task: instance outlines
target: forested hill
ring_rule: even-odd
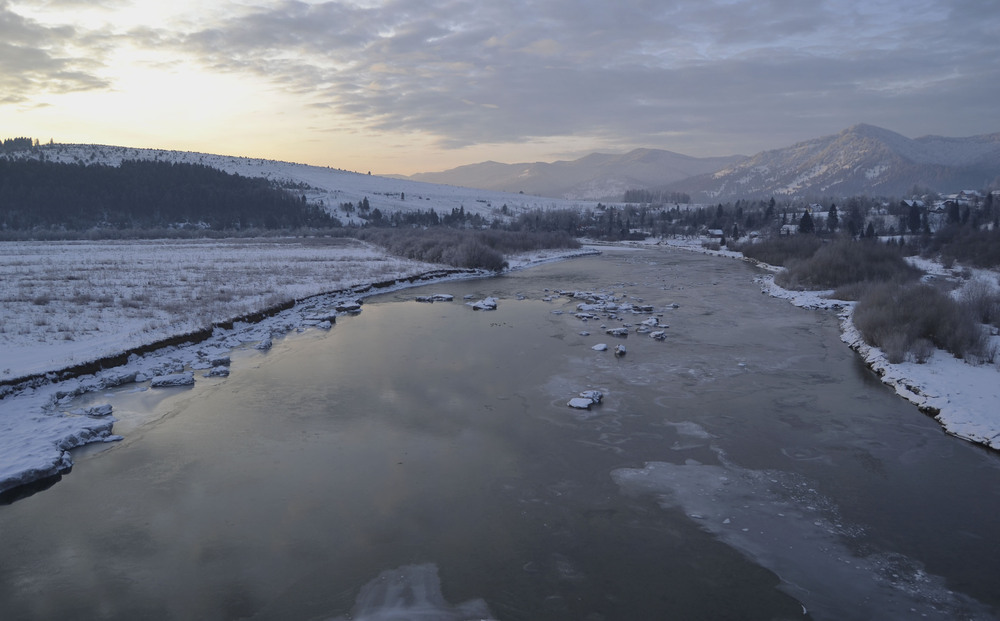
[[[277,187],[267,180],[231,174],[204,165],[150,161],[126,161],[117,166],[58,163],[30,160],[0,160],[0,230],[64,229],[83,230],[96,227],[139,229],[157,228],[187,224],[215,229],[323,227],[336,224],[334,219],[299,196]]]

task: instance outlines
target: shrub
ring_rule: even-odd
[[[505,253],[521,252],[545,248],[579,248],[579,241],[564,232],[542,232],[456,229],[445,227],[436,227],[428,229],[402,229],[380,228],[361,229],[356,231],[356,237],[383,246],[390,253],[410,259],[436,263],[442,263],[459,267],[500,271],[508,266],[503,257]]]
[[[886,282],[908,282],[916,279],[921,272],[907,263],[898,247],[868,241],[854,242],[847,239],[820,247],[809,259],[792,261],[775,278],[776,283],[787,288],[822,289],[835,289],[849,284],[867,281]]]
[[[1000,266],[1000,230],[981,230],[955,225],[951,225],[938,231],[930,241],[925,249],[924,254],[931,256],[940,254],[943,263],[949,265],[956,261],[984,268],[990,268]]]
[[[822,246],[822,241],[815,236],[795,235],[791,236],[781,237],[740,245],[739,250],[747,257],[775,266],[785,266],[790,259],[805,259],[811,257]]]
[[[982,323],[995,325],[1000,327],[1000,291],[987,280],[979,279],[973,279],[964,286],[958,300]]]
[[[873,284],[859,300],[854,311],[854,323],[867,343],[882,348],[891,362],[901,362],[911,353],[920,362],[928,357],[926,341],[961,358],[982,358],[987,352],[988,340],[980,324],[965,307],[940,290],[925,284],[904,286],[894,283]]]

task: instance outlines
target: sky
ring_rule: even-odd
[[[429,172],[489,160],[511,163],[573,159],[592,152],[620,153],[638,147],[665,149],[693,156],[751,155],[869,123],[915,138],[923,135],[966,136],[1000,132],[1000,5],[997,0],[344,0],[0,0],[0,138],[25,136],[64,143],[90,143],[183,150],[284,160],[379,174]]]

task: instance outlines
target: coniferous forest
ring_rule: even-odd
[[[264,179],[243,177],[198,164],[145,161],[125,161],[119,167],[24,160],[11,161],[0,159],[0,228],[10,231],[41,229],[85,230],[94,228],[139,229],[191,226],[221,230],[276,229],[338,226],[338,221],[298,196],[276,187]]]

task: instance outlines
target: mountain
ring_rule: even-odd
[[[659,188],[678,180],[715,171],[742,161],[746,156],[697,158],[663,150],[651,149],[637,149],[622,155],[614,155],[595,153],[576,160],[568,161],[504,164],[492,161],[463,166],[445,171],[413,174],[409,179],[433,183],[529,194],[571,200],[605,200],[620,201],[626,190],[635,189]]]
[[[837,134],[798,143],[786,148],[763,152],[745,160],[711,173],[682,180],[669,185],[668,190],[689,193],[694,201],[709,202],[746,198],[870,195],[899,196],[908,194],[914,186],[945,192],[984,188],[1000,176],[1000,133],[962,138],[932,136],[910,139],[892,131],[860,123]]]

